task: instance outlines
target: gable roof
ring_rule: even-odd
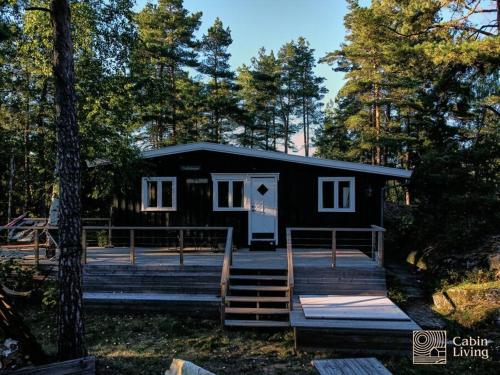
[[[413,171],[403,169],[368,165],[368,164],[349,162],[288,154],[276,151],[269,151],[212,143],[191,143],[189,144],[175,145],[141,152],[141,158],[152,158],[196,151],[210,151],[251,157],[255,157],[297,163],[315,166],[337,169],[368,173],[401,178],[410,178]]]

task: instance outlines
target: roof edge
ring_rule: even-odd
[[[303,164],[331,168],[342,169],[351,171],[369,173],[409,179],[413,171],[397,168],[370,165],[359,163],[327,159],[282,153],[277,151],[260,150],[221,144],[203,142],[201,143],[192,143],[179,145],[167,146],[159,149],[143,151],[140,156],[145,159],[196,151],[208,151],[226,153],[251,157],[257,157]]]

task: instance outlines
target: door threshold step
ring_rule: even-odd
[[[237,290],[256,291],[288,291],[288,287],[286,286],[273,286],[253,285],[229,285],[229,288],[233,290]]]
[[[273,296],[226,296],[224,301],[231,302],[281,302],[285,303],[290,301],[289,297]]]
[[[289,327],[289,322],[285,321],[260,320],[225,320],[224,322],[225,326],[246,327]]]
[[[289,314],[289,310],[288,309],[278,308],[258,308],[238,307],[225,307],[225,310],[224,310],[226,314],[265,314]]]
[[[287,280],[287,276],[281,275],[230,275],[230,279],[241,280],[280,280],[285,281]]]

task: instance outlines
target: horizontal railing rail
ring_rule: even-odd
[[[112,238],[120,243],[128,245],[129,251],[129,258],[130,264],[136,264],[136,249],[138,244],[145,240],[153,241],[153,247],[157,247],[160,242],[166,240],[175,242],[175,252],[179,251],[179,264],[183,266],[186,240],[192,240],[196,243],[199,243],[193,239],[199,238],[193,235],[193,232],[212,232],[212,235],[200,236],[206,243],[210,243],[209,248],[214,249],[213,241],[217,242],[216,248],[223,238],[227,247],[228,240],[232,244],[232,228],[224,227],[190,226],[173,226],[169,227],[163,226],[115,226],[83,225],[81,234],[82,254],[82,261],[87,264],[89,243],[93,241],[89,236],[91,232],[107,231],[107,244],[98,247],[113,247],[112,242]],[[18,226],[14,229],[22,231],[27,230],[32,231],[32,242],[20,247],[33,247],[35,265],[39,267],[40,251],[40,233],[59,229],[57,226],[43,225]],[[0,226],[0,232],[3,230],[10,231],[12,227]],[[151,232],[151,236],[137,236],[142,232]],[[175,235],[163,235],[157,232],[175,232]],[[119,236],[115,234],[118,232],[126,232],[124,236]],[[93,239],[94,243],[99,241],[96,234]],[[224,232],[219,235],[213,235],[214,232]],[[200,246],[195,245],[195,251]]]
[[[371,251],[371,258],[381,266],[383,266],[384,260],[384,238],[385,228],[376,225],[372,225],[369,227],[308,227],[293,227],[287,228],[287,251],[292,249],[292,232],[324,232],[331,233],[331,246],[332,268],[336,268],[337,262],[337,251],[339,247],[339,233],[341,232],[348,233],[346,232],[359,233],[371,233],[370,244],[368,245],[362,245],[359,241],[367,241],[362,239],[350,238],[350,242],[357,241],[359,246],[369,246]],[[307,239],[313,242],[316,238],[310,237]]]

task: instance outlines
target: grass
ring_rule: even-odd
[[[90,353],[98,358],[98,374],[122,375],[131,374],[162,374],[169,366],[173,357],[189,360],[217,374],[261,374],[265,375],[292,374],[317,374],[311,365],[311,360],[315,358],[347,358],[334,353],[293,353],[293,334],[289,331],[269,332],[222,330],[218,321],[174,316],[159,312],[129,313],[122,313],[99,311],[88,311],[85,316],[87,345]],[[467,360],[453,358],[446,366],[413,365],[409,357],[377,357],[395,374],[493,374],[497,364],[479,359]],[[33,306],[20,310],[36,336],[49,354],[55,354],[55,318],[54,313]]]

